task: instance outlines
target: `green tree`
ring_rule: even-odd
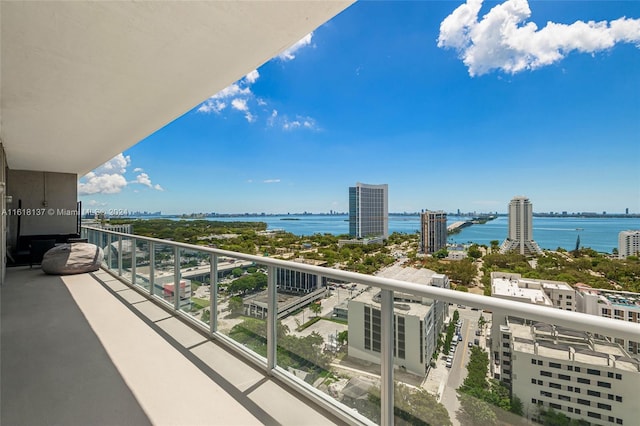
[[[348,330],[346,330],[339,332],[337,335],[337,340],[340,345],[343,345],[347,343],[348,341]]]
[[[469,394],[463,393],[459,393],[460,408],[458,412],[458,418],[463,426],[495,426],[499,423],[496,414],[491,406],[486,402]]]
[[[228,305],[231,312],[235,315],[242,314],[243,310],[243,301],[242,297],[238,296],[234,296],[229,299],[229,301]]]
[[[313,303],[310,306],[310,310],[314,313],[316,317],[320,314],[322,308],[321,307],[321,303],[318,301]]]
[[[448,256],[448,252],[446,248],[443,248],[433,253],[433,257],[439,259],[443,259],[447,257]]]
[[[232,271],[232,275],[237,278],[238,277],[242,276],[244,272],[242,269],[243,268],[234,268]]]
[[[434,425],[443,426],[448,426],[452,425],[451,419],[447,410],[435,397],[424,390],[411,388],[395,381],[394,386],[394,408],[395,424],[399,425],[422,426]],[[368,412],[364,414],[371,418],[380,418],[380,389],[375,387],[370,390],[369,397]]]
[[[474,259],[478,259],[482,257],[482,253],[477,244],[472,244],[467,251],[468,256]]]
[[[499,240],[491,240],[490,242],[491,252],[493,253],[498,251],[499,249],[499,244],[500,244]]]

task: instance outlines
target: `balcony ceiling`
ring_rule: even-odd
[[[39,170],[84,174],[136,143],[267,61],[346,8],[352,1],[261,1],[137,2],[0,2],[1,43],[0,134],[10,169]]]

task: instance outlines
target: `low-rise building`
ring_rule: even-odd
[[[535,421],[539,419],[539,409],[552,409],[574,419],[596,424],[635,425],[640,417],[640,405],[628,402],[637,400],[637,390],[640,386],[640,368],[638,360],[632,358],[617,344],[602,340],[595,339],[586,332],[578,332],[547,324],[528,322],[510,318],[502,327],[501,333],[494,337],[500,340],[506,355],[502,359],[503,373],[510,371],[509,380],[513,394],[522,400],[525,416]]]
[[[640,323],[640,294],[636,293],[600,289],[596,289],[584,284],[576,284],[576,289],[577,305],[578,311],[598,316],[636,323]],[[640,354],[640,342],[617,338],[609,338],[613,341],[621,345],[630,353],[634,355]]]
[[[424,375],[428,369],[432,355],[437,347],[438,336],[442,329],[448,312],[448,303],[408,294],[394,292],[394,361],[397,366],[417,375]],[[375,363],[380,363],[381,324],[380,292],[366,291],[348,302],[349,356]],[[378,275],[392,275],[397,278],[396,273],[408,273],[401,279],[449,289],[449,281],[447,276],[423,269],[401,268],[401,270],[386,271]]]

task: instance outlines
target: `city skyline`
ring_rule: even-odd
[[[639,157],[640,84],[636,78],[640,65],[640,4],[632,2],[531,2],[511,0],[497,5],[471,1],[459,2],[356,3],[293,46],[217,94],[202,94],[212,97],[80,180],[79,197],[85,209],[123,209],[177,214],[194,212],[265,213],[349,211],[344,189],[356,181],[389,183],[389,212],[417,212],[426,208],[450,211],[505,212],[512,196],[522,194],[535,201],[537,212],[640,212],[639,179],[630,179]],[[529,42],[513,48],[487,58],[483,53],[491,44],[491,28],[498,22],[510,22],[516,34],[525,35]],[[552,21],[560,44],[544,50]],[[477,38],[467,39],[470,30]]]

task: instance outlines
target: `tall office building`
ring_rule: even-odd
[[[351,237],[360,238],[382,238],[386,239],[388,236],[388,184],[374,185],[365,184],[358,182],[355,187],[349,187],[349,232]]]
[[[629,256],[633,255],[637,256],[640,255],[640,230],[628,230],[626,231],[620,231],[618,238],[618,250],[620,259],[625,259]]]
[[[508,236],[503,243],[500,250],[503,253],[514,251],[524,255],[540,254],[542,251],[533,239],[532,213],[533,213],[532,205],[527,197],[519,196],[515,196],[511,201],[509,205],[508,218]]]
[[[446,247],[447,237],[447,214],[443,211],[430,211],[429,210],[421,212],[421,252],[430,254],[434,253],[441,249]]]

